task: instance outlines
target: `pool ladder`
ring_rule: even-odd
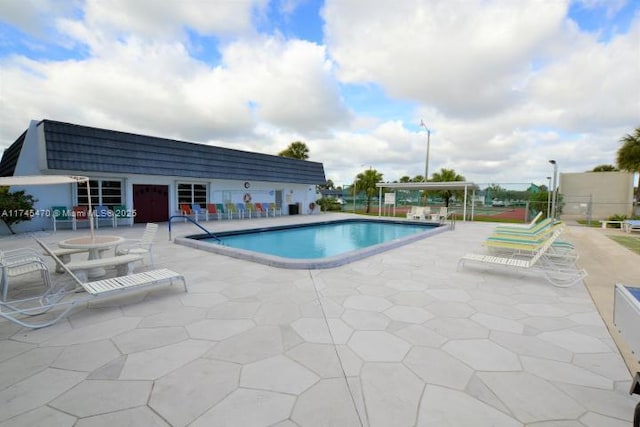
[[[182,218],[189,221],[190,222],[195,225],[206,233],[209,237],[214,239],[220,243],[221,243],[221,240],[216,236],[208,230],[206,229],[197,222],[190,217],[189,216],[181,215],[175,215],[170,217],[168,222],[169,240],[172,240],[171,227],[171,223],[174,218]]]

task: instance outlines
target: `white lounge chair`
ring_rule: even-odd
[[[153,270],[126,276],[117,277],[89,282],[83,282],[52,253],[54,260],[61,265],[71,280],[72,287],[62,285],[57,288],[51,287],[43,294],[37,296],[9,302],[0,302],[0,317],[29,328],[41,328],[54,324],[65,316],[76,306],[104,297],[120,295],[169,283],[171,286],[176,280],[182,282],[185,292],[188,292],[186,281],[183,275],[168,269]],[[36,316],[44,316],[49,312],[58,308],[62,308],[60,312],[52,313],[45,319],[40,318],[34,322],[27,320]],[[87,294],[78,294],[76,291],[77,286],[84,290]],[[42,242],[36,239],[41,246],[46,247]]]
[[[528,253],[524,253],[517,251],[510,254],[501,255],[481,254],[470,253],[463,256],[458,263],[458,270],[464,267],[465,263],[469,261],[492,265],[525,270],[542,273],[547,280],[555,286],[562,287],[568,287],[587,276],[587,272],[583,269],[579,269],[570,265],[564,259],[559,263],[554,260],[554,256],[550,256],[549,251],[554,242],[563,230],[556,230],[536,249]]]
[[[140,239],[129,239],[115,247],[115,253],[117,256],[126,255],[149,255],[150,265],[154,266],[152,251],[153,241],[158,229],[158,225],[154,223],[148,223],[142,236]]]

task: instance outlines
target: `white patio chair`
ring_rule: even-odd
[[[136,254],[139,255],[149,255],[150,265],[154,266],[152,251],[153,241],[158,229],[158,225],[154,223],[148,223],[142,236],[140,239],[129,239],[115,247],[115,256]]]
[[[49,277],[46,264],[37,252],[27,248],[19,249],[0,252],[0,280],[1,298],[3,302],[7,300],[10,279],[16,277],[39,272],[45,286],[50,287],[51,283]]]

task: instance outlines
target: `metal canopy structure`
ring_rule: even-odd
[[[62,175],[27,175],[23,176],[0,177],[0,187],[39,185],[56,185],[54,184],[86,183],[88,199],[88,212],[91,237],[94,238],[94,228],[91,201],[91,197],[89,177],[84,176]]]
[[[475,203],[475,191],[479,190],[479,186],[472,182],[460,181],[449,181],[447,182],[419,182],[397,183],[377,183],[376,186],[379,190],[379,217],[382,213],[383,189],[396,190],[441,191],[449,190],[452,191],[464,191],[463,214],[463,220],[466,219],[468,193],[470,189],[472,193],[471,214],[471,220],[473,218]]]

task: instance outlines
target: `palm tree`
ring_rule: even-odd
[[[465,181],[465,177],[457,174],[453,169],[447,169],[443,168],[438,172],[433,173],[431,181],[434,182],[444,182],[461,181]],[[446,190],[437,192],[444,198],[445,205],[448,209],[450,199],[456,192],[449,190]]]
[[[309,150],[307,146],[304,142],[299,141],[295,141],[290,144],[288,148],[278,153],[278,156],[292,158],[302,160],[307,160],[309,157]]]
[[[627,134],[619,141],[624,144],[617,150],[617,160],[618,168],[630,172],[640,172],[640,127],[637,127],[632,134]],[[636,203],[640,201],[640,183],[636,188]]]
[[[370,168],[364,172],[357,174],[355,184],[356,188],[362,191],[364,190],[367,197],[367,207],[366,212],[370,213],[371,198],[377,194],[378,189],[376,188],[376,184],[382,181],[383,175],[376,170]]]

